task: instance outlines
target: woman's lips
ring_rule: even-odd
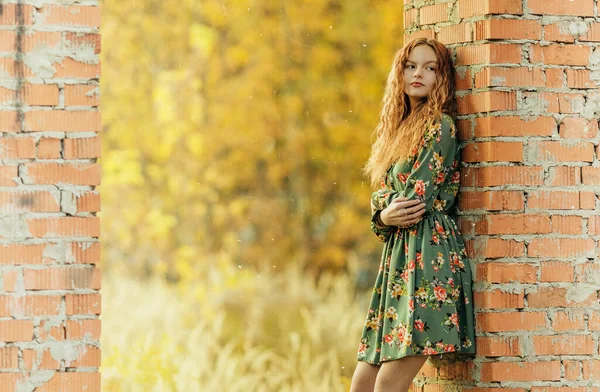
[[[411,86],[418,87],[420,87],[425,86],[423,84],[419,83],[411,83]]]

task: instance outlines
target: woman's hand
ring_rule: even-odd
[[[407,227],[417,223],[425,212],[425,204],[419,200],[409,200],[405,197],[399,197],[392,201],[392,203],[380,213],[380,220],[387,226]]]

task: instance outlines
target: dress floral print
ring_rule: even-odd
[[[385,361],[395,360],[410,355],[439,355],[449,353],[456,355],[472,355],[476,353],[472,293],[472,276],[463,239],[454,219],[447,214],[452,210],[459,187],[460,178],[459,163],[460,148],[458,144],[455,124],[450,116],[444,114],[440,120],[433,122],[426,131],[418,149],[412,152],[409,159],[391,166],[381,184],[381,189],[371,194],[372,213],[371,228],[379,240],[384,242],[380,265],[358,350],[358,360],[378,365]],[[425,203],[426,212],[420,221],[407,228],[379,226],[378,215],[395,199],[402,196],[412,199],[418,198]]]

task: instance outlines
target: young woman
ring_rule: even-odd
[[[384,243],[380,265],[358,350],[358,364],[352,380],[351,392],[387,392],[406,391],[421,367],[431,355],[473,355],[475,351],[474,317],[472,295],[472,275],[463,240],[455,221],[450,215],[459,189],[460,174],[459,169],[460,149],[453,117],[457,108],[454,93],[454,69],[448,49],[436,40],[420,38],[409,42],[397,53],[387,83],[380,120],[375,132],[377,137],[364,170],[374,187],[381,188],[371,195],[371,227],[378,239]]]

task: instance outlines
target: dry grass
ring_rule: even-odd
[[[357,295],[349,276],[324,276],[317,284],[293,267],[280,274],[252,272],[227,263],[218,266],[210,268],[202,279],[190,279],[176,286],[155,279],[146,282],[106,274],[103,284],[102,380],[103,390],[112,392],[223,391],[300,391],[347,391],[356,362],[356,351],[369,295],[364,293]]]

